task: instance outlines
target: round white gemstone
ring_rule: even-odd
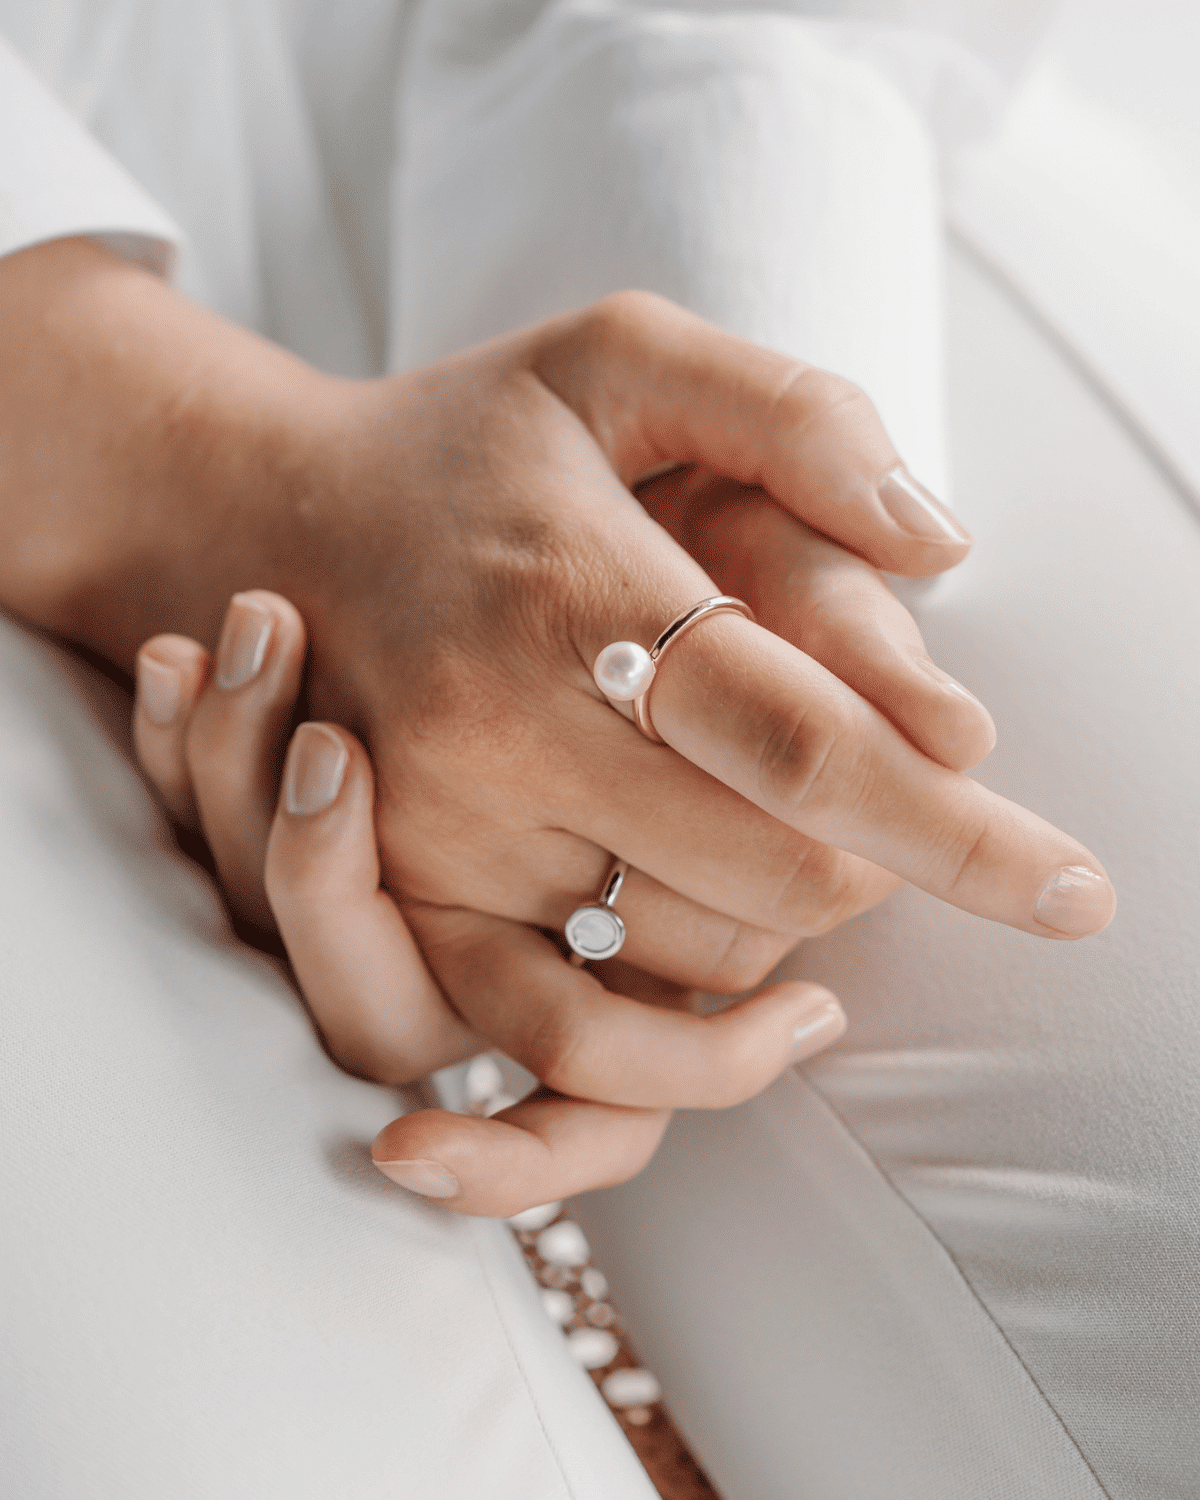
[[[593,1267],[589,1267],[581,1273],[581,1285],[584,1292],[589,1298],[598,1301],[604,1298],[608,1291],[607,1279],[601,1271]]]
[[[569,1267],[582,1265],[587,1262],[590,1252],[587,1241],[579,1225],[569,1220],[562,1220],[541,1232],[536,1242],[536,1253],[544,1260],[554,1265]]]
[[[611,1362],[618,1352],[618,1342],[612,1334],[604,1330],[593,1328],[581,1328],[569,1334],[567,1340],[572,1353],[582,1366],[588,1369],[600,1368]]]
[[[519,1231],[536,1232],[543,1229],[557,1217],[562,1206],[560,1201],[531,1207],[510,1217],[507,1222]]]
[[[652,1414],[647,1407],[635,1407],[624,1410],[623,1414],[626,1420],[634,1425],[641,1426],[647,1425],[651,1420]]]
[[[586,1313],[587,1322],[598,1327],[608,1327],[616,1321],[616,1314],[612,1307],[606,1302],[592,1302],[588,1307]]]
[[[574,1298],[563,1289],[546,1288],[541,1291],[542,1304],[550,1318],[562,1327],[572,1320],[575,1310]]]
[[[650,1371],[638,1368],[616,1370],[606,1378],[602,1385],[603,1394],[611,1405],[621,1408],[646,1406],[658,1401],[661,1396],[661,1388],[658,1381]]]
[[[615,912],[604,906],[592,904],[577,909],[567,920],[564,930],[568,943],[573,951],[586,959],[599,960],[611,957],[619,951],[625,939],[625,924]]]
[[[594,679],[601,692],[611,700],[619,702],[630,701],[642,695],[649,687],[655,674],[655,665],[646,649],[634,642],[618,641],[607,645],[597,658],[594,667]]]

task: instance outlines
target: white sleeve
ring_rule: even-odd
[[[495,7],[486,0],[446,0],[422,11],[410,37],[399,173],[390,362],[404,369],[631,286],[660,293],[739,335],[843,374],[867,390],[909,467],[939,494],[947,489],[942,427],[941,214],[935,134],[911,98],[884,72],[847,45],[845,30],[781,8],[628,6],[616,0],[549,0],[537,7]]]
[[[64,236],[91,235],[127,257],[163,275],[170,270],[182,235],[172,220],[119,164],[71,116],[4,40],[0,37],[0,255]]]

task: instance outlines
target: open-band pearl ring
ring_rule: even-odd
[[[572,952],[570,963],[579,968],[587,961],[598,961],[614,957],[625,941],[626,931],[623,921],[613,909],[629,868],[627,861],[616,860],[609,872],[597,901],[577,908],[566,921],[564,933]]]
[[[721,613],[737,613],[754,622],[756,616],[747,604],[733,596],[717,596],[704,600],[675,617],[648,651],[637,643],[618,640],[605,647],[596,659],[593,676],[599,689],[612,702],[631,702],[635,724],[645,737],[657,745],[666,743],[655,729],[650,715],[649,698],[656,674],[656,666],[666,649],[700,621]]]

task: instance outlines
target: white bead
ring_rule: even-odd
[[[561,1289],[546,1288],[541,1291],[542,1304],[549,1317],[558,1325],[563,1326],[570,1322],[574,1316],[575,1310],[574,1298],[567,1292]]]
[[[589,1267],[581,1273],[581,1281],[582,1289],[589,1298],[598,1301],[604,1298],[608,1291],[607,1279],[599,1269],[593,1267]]]
[[[465,1093],[469,1105],[478,1105],[503,1089],[503,1079],[499,1067],[491,1056],[485,1053],[474,1058],[467,1067],[465,1081]]]
[[[589,1258],[590,1250],[582,1230],[573,1220],[562,1220],[541,1232],[536,1242],[537,1254],[544,1260],[555,1265],[570,1267],[586,1264]]]
[[[567,1340],[571,1352],[584,1368],[591,1369],[601,1368],[611,1362],[618,1352],[618,1342],[612,1334],[604,1330],[593,1328],[581,1328],[568,1335]]]
[[[615,1371],[606,1378],[602,1385],[603,1394],[610,1404],[617,1408],[646,1406],[657,1402],[661,1396],[661,1388],[655,1376],[649,1370],[634,1368]]]
[[[597,657],[594,667],[594,679],[601,692],[611,701],[626,702],[639,697],[648,689],[655,675],[655,665],[646,649],[634,642],[618,641],[607,645]]]
[[[558,1216],[562,1206],[560,1201],[532,1207],[510,1217],[507,1222],[519,1231],[534,1232],[542,1230]]]

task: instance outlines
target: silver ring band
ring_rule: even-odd
[[[627,861],[617,859],[611,868],[597,900],[577,908],[565,922],[564,935],[572,953],[569,962],[579,968],[586,962],[603,960],[615,956],[625,942],[626,930],[623,921],[613,908],[629,868]]]
[[[714,596],[699,603],[675,617],[657,639],[649,652],[650,659],[656,665],[669,646],[702,620],[721,613],[736,613],[755,623],[754,613],[746,603],[732,596]],[[652,677],[650,684],[641,695],[631,700],[634,722],[645,737],[656,745],[665,743],[654,727],[650,714],[649,701],[654,682]]]

